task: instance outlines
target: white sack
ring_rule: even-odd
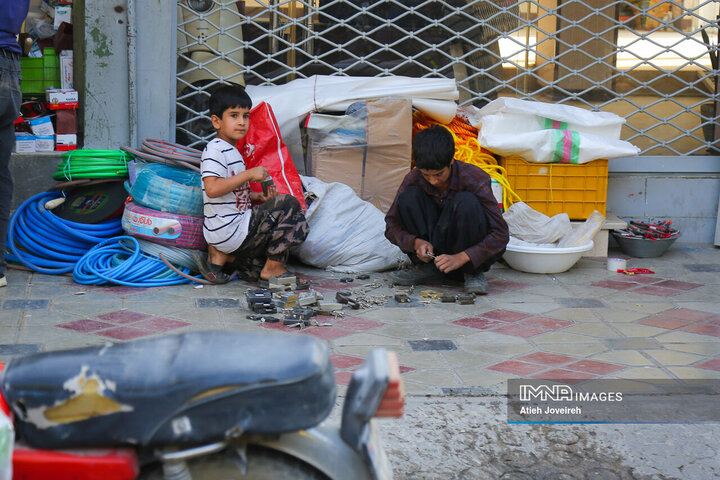
[[[359,198],[351,188],[341,183],[326,183],[314,177],[301,176],[302,183],[307,191],[312,193],[317,197],[308,208],[306,215],[309,227],[309,234],[305,241],[293,250],[293,254],[300,258],[304,263],[317,267],[339,272],[373,272],[396,268],[409,262],[408,256],[384,237],[385,225],[384,214],[372,204]]]
[[[516,202],[502,215],[508,226],[511,237],[535,244],[550,244],[556,242],[570,233],[572,230],[571,222],[567,213],[561,213],[550,217],[533,209],[524,202]]]
[[[282,137],[289,150],[296,166],[303,166],[303,152],[299,125],[309,112],[343,112],[351,104],[357,101],[391,96],[411,99],[414,106],[432,118],[448,124],[455,115],[459,93],[454,79],[438,78],[416,78],[400,76],[376,77],[352,77],[316,75],[305,79],[297,79],[280,86],[255,86],[249,85],[245,88],[255,104],[264,101],[271,105],[280,128]]]
[[[620,130],[626,119],[609,112],[595,112],[572,106],[522,100],[514,98],[498,98],[476,112],[480,120],[479,143],[494,153],[504,156],[518,155],[531,162],[544,163],[586,163],[599,158],[608,159],[639,154],[639,149],[628,142],[620,140]]]
[[[566,129],[619,140],[622,126],[626,120],[618,115],[608,112],[595,112],[581,108],[567,105],[525,100],[509,97],[502,97],[490,102],[478,111],[481,117],[500,114],[519,123],[505,124],[503,129],[498,127],[496,131],[506,133],[515,133],[519,130],[528,131],[550,128],[547,124],[547,120],[567,123]]]

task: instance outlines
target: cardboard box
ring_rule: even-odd
[[[34,135],[54,135],[55,133],[53,125],[51,120],[49,116],[42,116],[44,117],[39,117],[28,120],[28,122]]]
[[[77,134],[59,134],[55,136],[56,144],[56,151],[66,151],[73,150],[77,149]]]
[[[46,89],[46,98],[50,109],[56,110],[59,109],[69,109],[78,108],[79,102],[79,96],[77,91],[73,89]]]
[[[55,135],[37,135],[35,142],[35,148],[36,152],[50,152],[55,150]]]
[[[342,143],[336,142],[331,130],[326,126],[309,134],[309,167],[312,175],[326,182],[339,182],[348,185],[363,199],[371,203],[386,213],[394,200],[397,190],[405,175],[410,171],[411,159],[412,113],[410,101],[406,99],[386,97],[367,101],[367,118],[364,138],[359,134],[356,142]]]
[[[68,23],[72,23],[72,6],[66,5],[56,5],[54,11],[54,29],[58,30],[59,26],[64,22]]]
[[[59,57],[60,65],[60,75],[61,89],[64,90],[73,89],[73,50],[62,50]]]
[[[36,152],[36,137],[32,135],[25,133],[16,133],[15,150],[16,153],[32,153]]]
[[[60,110],[56,110],[56,134],[77,134],[77,110],[73,109],[62,109]]]

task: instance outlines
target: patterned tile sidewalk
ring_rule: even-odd
[[[330,342],[337,383],[345,386],[368,352],[379,346],[397,351],[409,394],[438,395],[478,391],[501,391],[509,378],[538,378],[571,381],[592,378],[687,379],[720,377],[720,250],[713,247],[675,245],[665,256],[655,259],[629,259],[629,267],[651,268],[656,274],[630,276],[607,271],[604,259],[582,259],[571,271],[554,275],[524,274],[499,265],[489,272],[490,293],[470,305],[443,303],[419,295],[423,289],[452,294],[461,292],[461,284],[421,286],[412,291],[410,304],[397,304],[386,274],[372,274],[368,280],[340,283],[347,274],[336,274],[296,265],[299,274],[312,282],[315,289],[332,299],[339,289],[390,298],[387,304],[364,310],[345,310],[343,318],[317,317],[319,325],[301,330],[277,324],[261,324],[248,320],[244,292],[256,285],[240,282],[219,286],[181,286],[138,289],[122,287],[88,287],[73,283],[71,279],[15,270],[8,272],[9,286],[0,290],[0,361],[28,353],[204,329],[256,332],[264,330],[314,336]]]

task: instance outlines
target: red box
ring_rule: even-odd
[[[77,111],[74,109],[61,109],[56,111],[56,134],[77,134]]]
[[[51,110],[66,109],[71,109],[78,108],[79,104],[79,96],[77,91],[73,89],[47,89],[46,94],[47,102]]]

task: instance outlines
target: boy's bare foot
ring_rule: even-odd
[[[287,269],[285,267],[282,262],[277,261],[269,259],[267,259],[265,264],[263,268],[260,273],[260,278],[263,280],[269,280],[273,276],[279,276],[287,273]]]
[[[219,250],[212,246],[208,246],[208,263],[209,263],[223,267],[226,263],[234,261],[234,257],[223,252]]]
[[[197,270],[200,272],[204,279],[214,284],[223,284],[228,282],[231,277],[222,271],[222,266],[214,264],[209,261],[209,257],[205,258],[198,250],[192,250],[192,256],[197,266]]]
[[[289,274],[283,263],[273,260],[267,259],[265,264],[260,274],[260,281],[267,281],[273,276],[277,277]],[[297,278],[296,281],[296,289],[307,289],[310,285],[309,281]]]

